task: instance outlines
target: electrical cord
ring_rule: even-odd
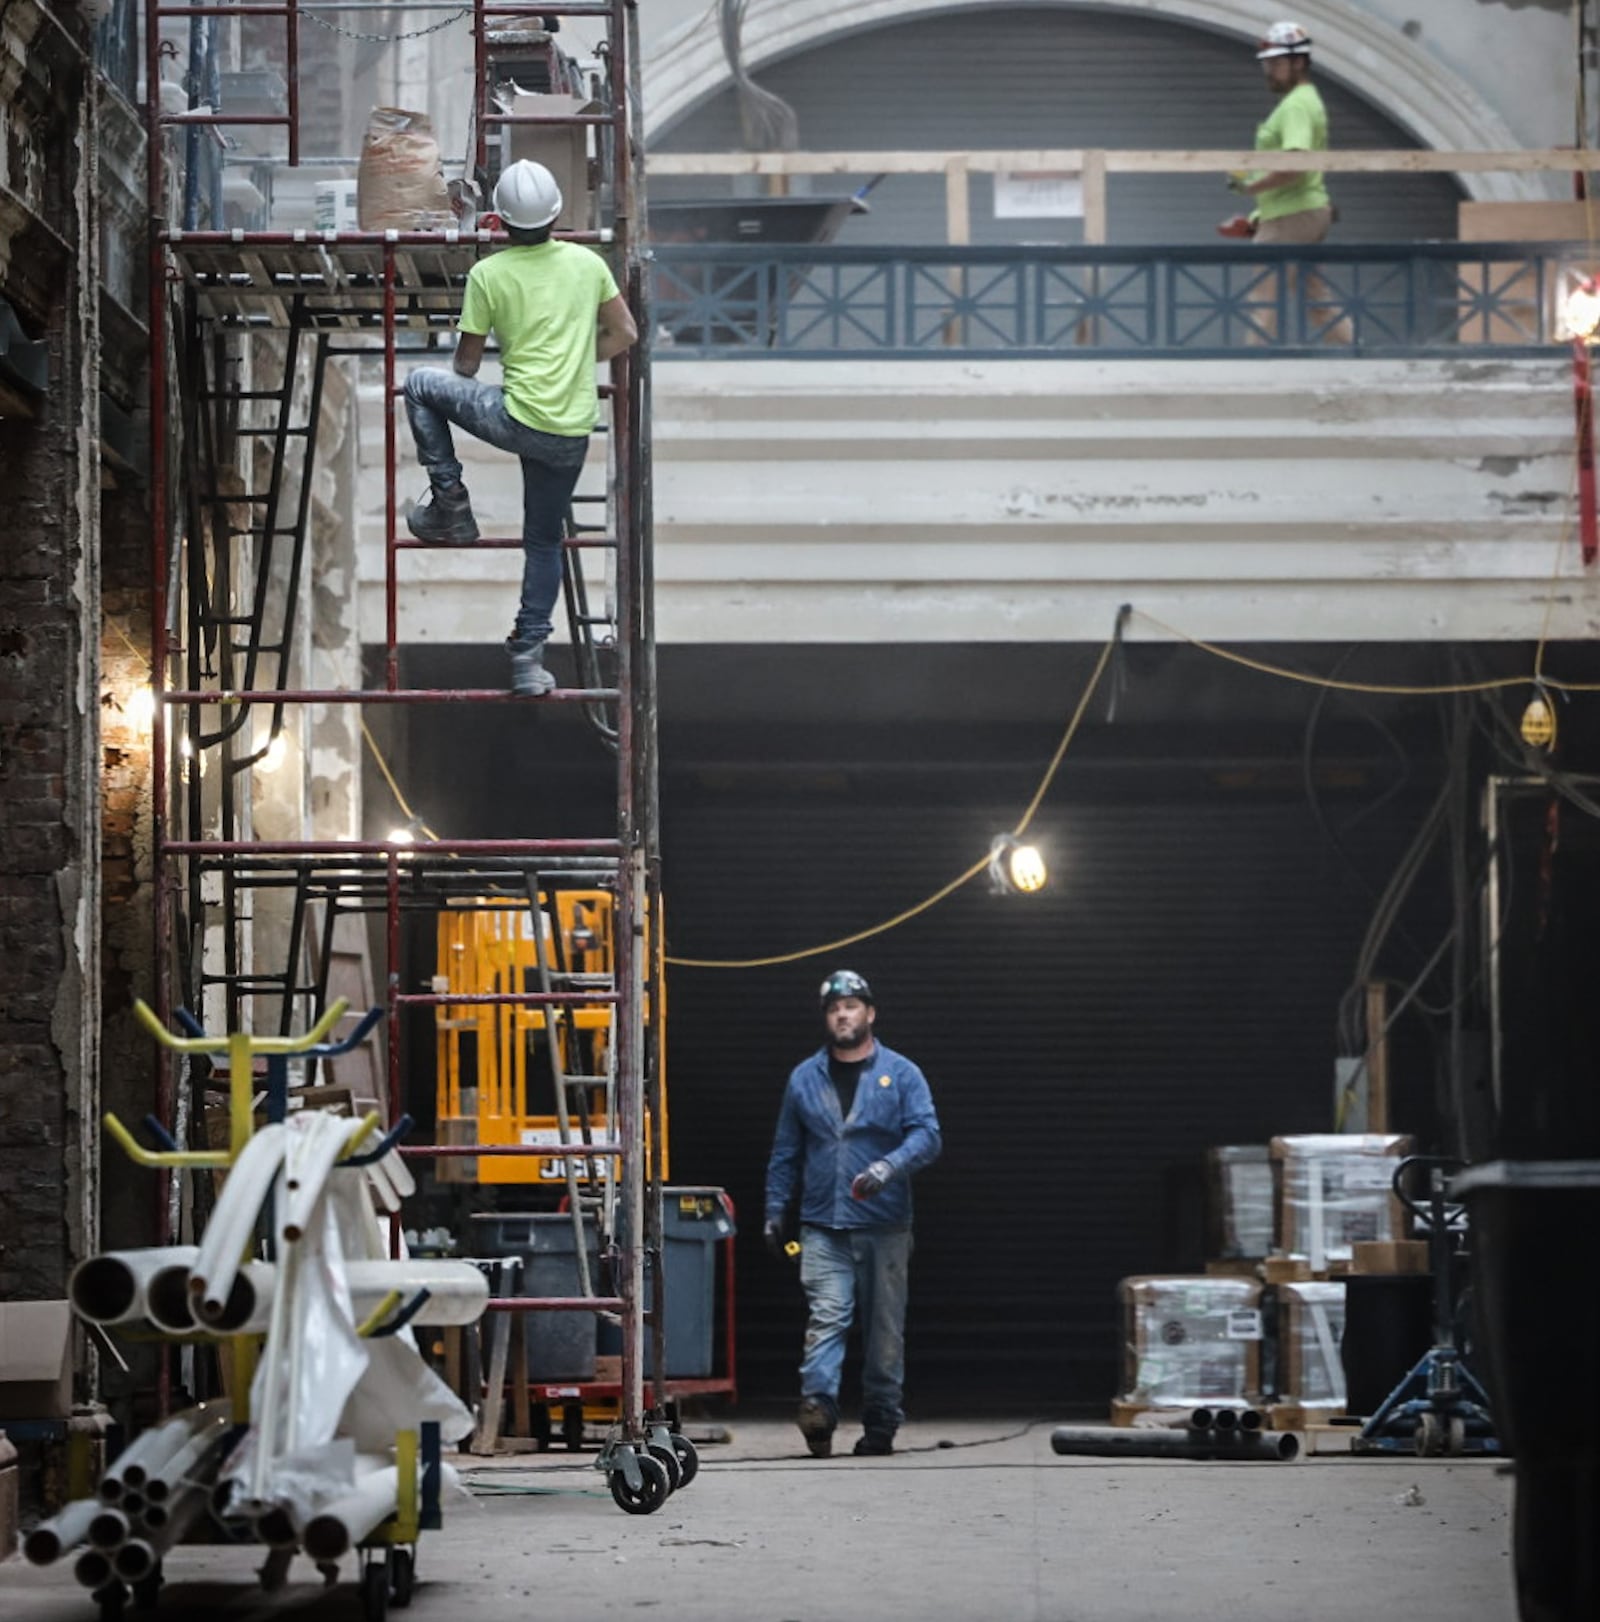
[[[750,969],[788,964],[841,949],[882,934],[922,914],[965,885],[989,866],[990,857],[987,853],[952,880],[921,901],[876,925],[819,945],[785,953],[746,959],[716,960],[665,955],[668,966],[707,969]],[[1028,805],[1011,831],[1011,838],[1020,838],[1031,824],[1056,775],[1119,641],[1126,610],[1119,611],[1117,629],[1103,646],[1054,753]]]

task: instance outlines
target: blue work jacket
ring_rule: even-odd
[[[796,1067],[789,1078],[779,1116],[766,1178],[766,1218],[782,1221],[799,1183],[801,1223],[839,1229],[908,1225],[912,1217],[910,1175],[936,1160],[943,1143],[928,1083],[916,1063],[879,1044],[859,1077],[855,1099],[848,1116],[841,1116],[838,1091],[830,1075],[826,1046]],[[892,1180],[877,1195],[857,1202],[849,1192],[854,1177],[880,1158],[895,1168]]]

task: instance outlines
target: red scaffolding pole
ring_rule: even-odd
[[[300,0],[274,4],[149,4],[146,14],[149,249],[152,638],[156,1011],[168,1023],[179,993],[193,1000],[208,981],[195,967],[204,873],[220,874],[229,908],[270,863],[382,885],[389,1120],[398,1121],[406,1106],[402,1012],[459,1005],[612,1008],[617,1058],[616,1113],[605,1143],[408,1145],[401,1152],[421,1164],[453,1157],[613,1158],[621,1165],[612,1295],[500,1300],[494,1310],[607,1310],[621,1314],[620,1437],[601,1459],[624,1508],[651,1497],[651,1450],[661,1447],[665,1391],[661,1334],[663,1269],[655,1267],[656,1310],[644,1312],[646,1252],[661,1253],[660,1132],[646,1136],[659,1058],[646,1039],[645,1008],[663,973],[659,947],[644,955],[645,918],[659,903],[654,684],[646,475],[647,362],[618,355],[600,392],[609,405],[610,524],[569,537],[568,552],[607,551],[616,557],[616,685],[580,685],[531,700],[485,689],[427,690],[401,687],[399,555],[421,545],[398,534],[398,331],[402,325],[438,329],[476,257],[504,238],[488,231],[353,233],[173,229],[165,189],[164,137],[179,126],[284,128],[289,166],[301,163]],[[192,654],[196,626],[177,632],[173,608],[198,613],[178,565],[202,540],[194,515],[210,506],[253,501],[275,511],[276,498],[178,486],[184,436],[168,428],[177,288],[185,300],[186,339],[198,349],[198,333],[281,331],[298,319],[381,334],[384,412],[384,639],[382,687],[356,691],[229,685],[236,648],[231,620],[222,632],[218,686],[179,677],[175,656]],[[197,793],[184,793],[174,742],[183,719],[211,706],[236,716],[254,706],[549,703],[615,707],[616,830],[596,839],[443,840],[416,847],[385,841],[265,841],[233,836],[232,723],[209,740],[224,768],[222,837],[204,837]],[[480,180],[487,174],[491,133],[524,125],[596,131],[615,216],[601,228],[556,233],[567,240],[610,246],[629,297],[641,297],[636,0],[514,5],[473,0],[475,148]],[[419,873],[485,877],[504,879],[503,864],[581,858],[608,864],[614,885],[612,989],[469,994],[407,990],[402,979],[402,913],[444,892],[418,891]],[[286,63],[283,113],[164,112],[159,95],[162,27],[203,19],[281,19]],[[535,115],[496,111],[487,85],[490,21],[553,17],[595,18],[607,22],[605,110]],[[168,1130],[179,1124],[179,1077],[163,1050],[155,1087],[155,1116]],[[251,997],[261,975],[229,974],[229,997]],[[653,1335],[655,1372],[646,1401],[644,1333]],[[208,376],[205,357],[189,353],[184,383]],[[162,1188],[162,1240],[173,1238],[171,1195]],[[519,537],[480,541],[492,549],[521,546]],[[270,389],[235,395],[239,400],[280,398]],[[282,458],[286,424],[279,422],[276,456]]]

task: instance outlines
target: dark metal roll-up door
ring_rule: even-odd
[[[1131,798],[1049,806],[1037,823],[1058,880],[1039,898],[993,897],[981,881],[884,936],[799,963],[738,973],[678,968],[670,977],[674,1180],[727,1184],[742,1213],[740,1344],[748,1391],[790,1393],[803,1318],[795,1273],[765,1256],[759,1237],[765,1159],[787,1071],[820,1041],[815,989],[828,968],[853,966],[875,985],[880,1039],[918,1061],[929,1076],[945,1134],[945,1156],[916,1181],[917,1229],[908,1348],[911,1399],[944,1406],[986,1401],[1082,1407],[1106,1402],[1117,1378],[1114,1290],[1119,1278],[1202,1257],[1191,1183],[1205,1147],[1329,1125],[1335,1003],[1346,982],[1366,910],[1321,840],[1302,801],[1220,792],[1200,801]],[[1017,812],[978,782],[942,795],[887,792],[867,774],[755,797],[678,776],[669,780],[666,861],[670,949],[681,955],[732,958],[778,953],[835,938],[892,915],[961,870]]]
[[[764,67],[756,78],[795,107],[805,150],[1117,148],[1227,149],[1252,146],[1256,126],[1273,108],[1249,42],[1162,19],[1065,8],[986,8],[857,32]],[[1335,176],[1331,186],[1341,215],[1333,239],[1346,242],[1455,237],[1458,188],[1448,176]],[[1109,235],[1114,244],[1214,241],[1214,225],[1237,204],[1218,176],[1125,176],[1110,182]],[[871,192],[871,213],[847,221],[840,243],[938,243],[946,239],[943,177],[893,176]],[[1419,143],[1383,112],[1323,74],[1318,81],[1329,110],[1332,145],[1344,148],[1413,148]],[[651,144],[658,151],[735,151],[742,147],[735,96],[725,88],[660,133]],[[991,179],[975,175],[971,188],[972,235],[975,242],[1074,242],[1082,239],[1077,220],[995,220]],[[653,179],[650,194],[661,199],[725,194],[732,181]],[[812,190],[850,192],[871,177],[816,177]]]

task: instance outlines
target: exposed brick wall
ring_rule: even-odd
[[[86,19],[64,12],[60,28],[41,16],[38,0],[21,0],[0,13],[7,144],[12,162],[0,290],[49,354],[49,386],[31,421],[8,411],[0,422],[0,482],[5,540],[0,555],[0,951],[7,981],[0,1002],[0,1298],[59,1297],[72,1263],[94,1236],[90,1204],[97,1148],[98,1022],[98,714],[99,541],[95,459],[98,420],[97,257],[93,233],[92,112],[83,99]]]
[[[76,718],[69,711],[75,680],[77,609],[64,580],[60,492],[66,474],[63,425],[48,419],[38,424],[0,424],[0,457],[17,516],[0,579],[0,805],[5,827],[0,843],[0,953],[7,969],[6,995],[0,1003],[0,1298],[60,1295],[69,1263],[66,1172],[69,1076],[55,1030],[57,998],[67,970],[67,933],[71,926],[59,880],[75,853],[66,819],[65,762]]]

